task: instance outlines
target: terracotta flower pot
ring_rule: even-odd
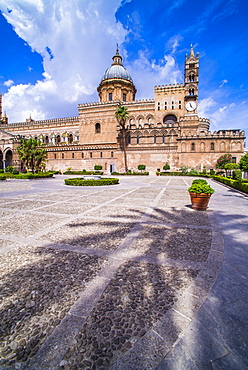
[[[211,194],[201,193],[200,194],[198,193],[189,192],[191,198],[192,208],[196,210],[206,210],[208,206],[209,200],[211,196]]]

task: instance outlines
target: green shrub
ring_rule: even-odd
[[[192,168],[189,172],[190,175],[199,175],[199,172],[197,170],[193,169]]]
[[[208,184],[206,180],[204,179],[197,179],[193,180],[192,184],[206,184],[207,185]]]
[[[53,173],[28,173],[24,174],[20,173],[17,175],[11,176],[17,179],[33,179],[46,178],[53,177]]]
[[[146,165],[144,165],[140,164],[139,166],[138,164],[138,170],[143,171],[146,169]]]
[[[119,179],[113,178],[104,178],[97,180],[92,179],[88,180],[86,180],[83,178],[74,178],[72,179],[65,179],[64,181],[66,185],[77,186],[97,186],[110,185],[114,185],[119,183]]]
[[[248,193],[248,184],[246,181],[238,180],[233,180],[225,177],[219,176],[213,176],[213,178],[214,180],[222,183],[236,189],[246,193]]]
[[[180,169],[183,174],[189,173],[188,172],[188,167],[186,166],[182,166],[181,169]]]
[[[166,170],[170,170],[170,166],[168,162],[167,161],[163,167],[163,170],[168,171]]]
[[[215,170],[214,169],[210,169],[210,176],[214,176],[215,174]]]
[[[5,172],[7,172],[12,173],[15,168],[12,166],[8,166],[5,168]]]
[[[192,183],[192,184],[188,189],[189,192],[197,193],[199,194],[203,193],[208,194],[212,194],[216,191],[214,189],[210,187],[210,185],[203,183]]]
[[[95,165],[94,168],[95,171],[99,171],[102,170],[102,166],[100,165]]]
[[[6,180],[7,176],[5,176],[5,175],[1,173],[0,176],[0,181]]]
[[[16,175],[19,174],[19,171],[15,169],[12,171],[12,174]]]
[[[112,172],[111,175],[120,176],[129,176],[134,175],[136,176],[149,175],[149,172],[137,172],[129,170],[127,173]]]
[[[242,180],[242,171],[240,170],[234,170],[232,176],[234,180]]]
[[[4,170],[2,169],[0,169],[0,173],[4,173]]]
[[[98,174],[102,175],[103,173],[104,172],[96,171],[88,171],[84,170],[80,171],[70,171],[72,170],[63,172],[64,175],[91,175]]]

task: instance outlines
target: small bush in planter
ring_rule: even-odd
[[[206,184],[207,185],[208,184],[206,180],[204,179],[197,179],[193,180],[192,184]]]
[[[203,179],[199,179],[198,182],[193,182],[191,186],[188,189],[190,195],[192,206],[193,209],[201,211],[207,209],[208,203],[211,196],[214,192],[214,189],[210,187],[211,186],[205,182],[207,181]]]
[[[192,183],[192,184],[188,189],[189,192],[191,192],[199,194],[212,194],[216,191],[212,188],[211,188],[209,184],[204,183],[200,182],[202,183]]]
[[[102,166],[100,165],[95,165],[94,168],[95,171],[101,171],[102,170]]]

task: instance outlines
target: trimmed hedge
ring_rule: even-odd
[[[213,179],[219,182],[224,183],[224,184],[236,189],[243,192],[248,193],[248,183],[243,181],[235,180],[220,176],[213,176]]]
[[[11,173],[3,173],[5,174],[0,174],[0,177],[4,176],[6,178],[23,179],[31,179],[46,178],[53,177],[53,173],[20,173],[16,175],[15,175]]]
[[[97,180],[92,179],[88,180],[86,180],[83,178],[72,178],[70,179],[65,179],[64,181],[66,185],[77,186],[97,186],[110,185],[114,185],[119,183],[119,179],[113,178],[104,178]]]
[[[149,172],[132,172],[122,173],[116,172],[112,172],[111,175],[131,176],[135,175],[135,176],[137,175],[142,176],[147,175],[145,176],[149,175]]]
[[[103,175],[103,171],[88,171],[84,170],[80,171],[72,171],[71,170],[63,172],[64,175],[95,175],[93,174]]]
[[[186,173],[180,172],[158,172],[158,175],[161,176],[182,176],[199,177],[204,177],[208,178],[213,177],[208,174],[201,173],[195,174]]]
[[[7,177],[5,175],[1,173],[0,176],[0,181],[6,180]]]

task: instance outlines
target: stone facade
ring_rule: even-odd
[[[208,119],[199,117],[197,110],[198,104],[199,54],[195,55],[193,48],[190,49],[190,56],[186,55],[185,64],[184,84],[154,86],[154,99],[135,101],[136,88],[129,73],[122,64],[122,59],[117,48],[111,67],[107,69],[98,87],[99,102],[78,105],[78,116],[74,117],[35,121],[31,117],[24,122],[8,124],[6,115],[2,116],[2,108],[0,112],[0,143],[7,139],[9,133],[9,144],[0,145],[0,162],[3,169],[7,149],[12,151],[14,164],[17,165],[14,141],[17,142],[20,136],[27,138],[32,137],[40,139],[46,146],[48,153],[47,169],[59,170],[63,171],[67,168],[92,170],[94,166],[100,164],[105,172],[124,171],[124,158],[119,139],[120,135],[120,129],[115,117],[115,111],[119,104],[127,106],[129,118],[126,124],[126,145],[128,168],[136,171],[139,164],[145,164],[149,172],[154,174],[157,169],[162,169],[164,164],[168,162],[172,170],[177,170],[184,166],[198,170],[214,168],[217,160],[222,154],[231,153],[237,162],[244,153],[244,131],[236,130],[222,130],[213,132],[209,131],[210,123]]]

